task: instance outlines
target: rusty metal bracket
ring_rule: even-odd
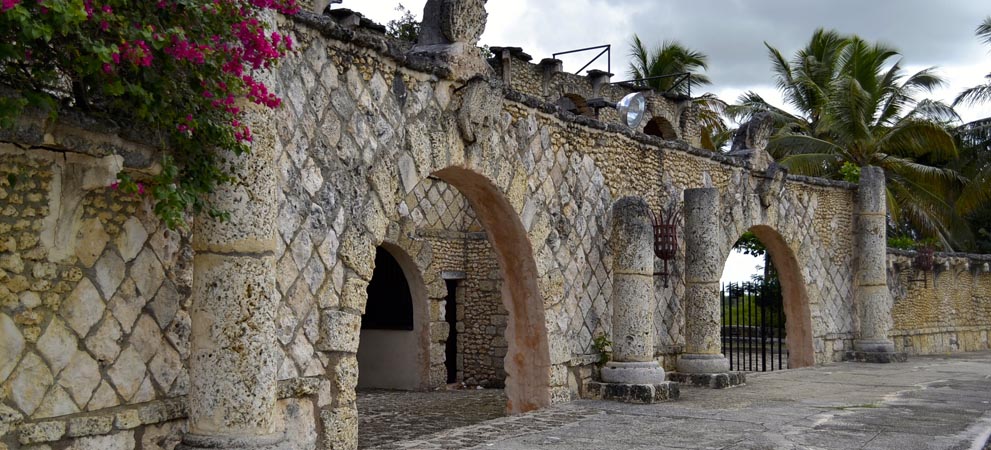
[[[655,256],[664,262],[664,270],[653,274],[663,276],[664,288],[669,287],[669,280],[670,272],[668,263],[676,257],[678,251],[677,234],[677,224],[680,219],[681,210],[676,203],[669,207],[666,211],[662,211],[659,216],[652,213],[652,217],[654,234],[654,250]]]
[[[927,273],[934,270],[935,264],[935,249],[931,246],[925,246],[917,249],[916,252],[916,256],[912,264],[922,274],[922,278],[913,279],[909,279],[910,282],[921,282],[925,285],[928,281]]]

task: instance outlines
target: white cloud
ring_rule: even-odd
[[[861,0],[832,0],[828,2],[808,0],[695,0],[687,2],[628,0],[488,0],[489,21],[481,44],[521,47],[538,61],[554,52],[612,43],[612,70],[618,78],[626,78],[628,41],[635,32],[647,43],[653,45],[671,38],[709,55],[711,90],[730,102],[747,90],[754,90],[780,106],[780,96],[774,88],[765,40],[789,56],[805,43],[817,27],[826,27],[884,42],[901,50],[906,67],[913,69],[936,65],[947,79],[948,86],[934,93],[932,97],[950,102],[962,89],[984,82],[983,76],[991,71],[990,47],[980,43],[972,32],[988,11],[984,0],[959,0],[951,2],[934,2],[930,0],[901,0],[897,2],[865,2]],[[353,9],[382,24],[399,16],[394,7],[401,3],[420,17],[425,0],[346,0],[339,6]],[[991,116],[991,104],[977,107],[960,107],[959,112],[966,121]],[[563,57],[566,70],[574,71],[593,57],[595,52]],[[606,69],[604,60],[589,68]]]

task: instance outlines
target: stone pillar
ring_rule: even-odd
[[[284,440],[276,425],[276,359],[275,322],[277,299],[275,295],[276,183],[277,178],[272,141],[277,134],[261,123],[253,125],[257,136],[251,153],[241,156],[223,155],[235,165],[233,173],[238,180],[217,190],[212,196],[214,204],[230,213],[230,221],[223,222],[203,216],[196,219],[193,235],[194,261],[191,348],[189,360],[190,388],[188,396],[188,432],[183,438],[180,449],[253,449],[268,448]]]
[[[854,285],[854,301],[860,323],[857,338],[854,342],[854,351],[847,354],[846,359],[873,362],[905,361],[904,354],[895,353],[894,343],[888,336],[888,332],[892,325],[890,293],[887,284],[886,261],[887,255],[886,232],[886,192],[885,175],[881,168],[869,166],[862,168],[857,196],[857,208],[855,220],[856,243],[858,248]]]
[[[677,365],[679,373],[723,373],[729,371],[729,362],[721,353],[720,292],[720,247],[721,235],[719,225],[719,191],[715,188],[699,188],[685,191],[685,307],[685,351]]]
[[[639,403],[649,403],[678,397],[677,385],[665,381],[665,372],[654,357],[654,312],[655,306],[653,275],[653,238],[652,217],[649,207],[641,197],[623,197],[613,205],[613,229],[611,239],[613,258],[613,286],[611,298],[612,312],[613,342],[611,360],[601,368],[602,383],[595,383],[589,389],[595,397]]]
[[[653,229],[649,207],[643,199],[635,197],[623,197],[613,205],[613,229],[611,239],[613,258],[613,287],[611,296],[613,336],[611,361],[602,369],[602,380],[608,382],[650,384],[664,382],[665,373],[654,357],[654,314],[655,302],[653,286]]]

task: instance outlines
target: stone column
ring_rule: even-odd
[[[655,305],[653,282],[653,232],[650,208],[641,197],[623,197],[613,205],[613,229],[611,239],[613,255],[613,286],[611,298],[613,335],[612,358],[600,371],[604,383],[657,384],[665,382],[665,372],[654,358],[654,323],[653,316]]]
[[[196,219],[193,235],[194,260],[191,349],[189,361],[190,389],[188,396],[188,432],[183,438],[180,449],[251,449],[268,448],[283,440],[283,436],[276,428],[276,361],[275,320],[277,299],[275,295],[276,177],[272,139],[277,135],[264,124],[254,124],[256,140],[251,153],[241,156],[225,155],[235,166],[233,172],[238,181],[217,190],[212,196],[214,204],[230,213],[230,221],[223,222],[203,216]]]
[[[860,323],[857,338],[854,342],[854,353],[847,358],[875,362],[889,362],[893,360],[904,359],[895,354],[894,344],[887,335],[892,323],[890,294],[887,284],[886,261],[887,254],[886,239],[886,188],[884,172],[881,168],[869,166],[862,168],[857,196],[857,204],[855,230],[858,253],[854,284],[854,302],[856,306]]]
[[[684,374],[710,374],[725,373],[729,371],[729,362],[721,353],[720,291],[721,247],[721,232],[719,222],[719,191],[714,187],[685,190],[685,276],[686,288],[684,301],[686,322],[684,332],[686,343],[685,350],[677,364],[678,372]]]

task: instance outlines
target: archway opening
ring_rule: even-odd
[[[416,390],[426,388],[427,372],[429,365],[428,330],[425,323],[427,306],[425,288],[416,266],[402,250],[390,244],[384,244],[376,249],[375,266],[367,291],[368,298],[362,319],[357,357],[359,369],[358,387],[362,389],[374,388],[379,389]]]
[[[666,140],[676,140],[678,136],[676,131],[672,124],[666,119],[662,117],[656,117],[647,122],[643,131],[645,134],[660,137]]]
[[[544,317],[544,307],[537,281],[537,269],[528,235],[519,216],[507,199],[485,176],[461,167],[449,167],[436,172],[432,175],[455,187],[468,201],[482,226],[496,256],[502,282],[500,287],[503,306],[507,312],[505,327],[506,354],[504,358],[506,407],[508,412],[516,414],[550,405],[550,359]]]
[[[760,262],[758,268],[732,267],[732,255],[724,264],[724,280],[721,297],[722,305],[722,338],[723,352],[730,361],[732,370],[749,371],[764,371],[811,366],[815,364],[809,303],[800,267],[794,253],[780,234],[771,227],[760,225],[751,228],[734,244],[734,251],[756,256]],[[750,279],[741,279],[741,273]],[[751,264],[753,260],[743,259]]]

